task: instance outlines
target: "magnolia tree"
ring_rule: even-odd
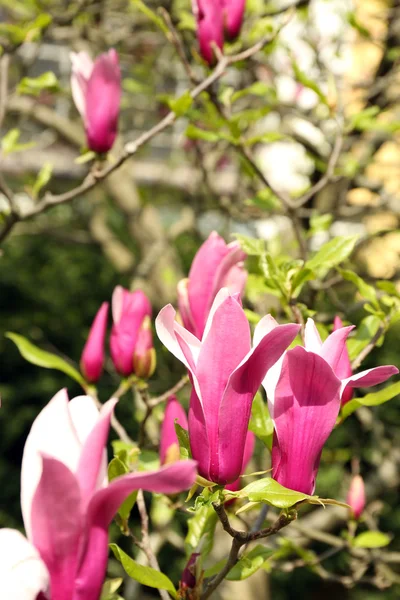
[[[355,430],[354,449],[324,448],[333,431],[338,443],[352,420],[371,428],[377,407],[399,395],[398,367],[384,364],[386,339],[400,318],[400,290],[396,275],[400,268],[398,180],[378,167],[388,152],[396,161],[396,83],[400,16],[398,6],[382,4],[372,19],[360,3],[325,1],[200,0],[103,2],[92,0],[17,1],[0,5],[0,125],[2,129],[0,192],[2,262],[23,234],[45,236],[59,226],[68,241],[89,240],[122,281],[99,304],[80,356],[67,357],[38,346],[17,331],[6,333],[25,360],[39,367],[61,371],[84,394],[70,399],[66,388],[43,398],[23,447],[20,488],[24,534],[7,521],[0,531],[0,590],[6,600],[112,600],[145,596],[151,587],[163,598],[202,599],[232,596],[236,581],[259,577],[255,595],[246,587],[245,598],[268,598],[266,573],[308,568],[319,578],[350,588],[364,585],[383,590],[399,583],[399,553],[387,547],[393,535],[378,522],[385,491],[398,485],[398,447],[385,443],[384,427],[374,430],[378,460],[363,452],[362,427]],[[15,395],[7,390],[2,408],[5,431]],[[135,420],[113,414],[133,399]],[[161,559],[164,545],[173,545],[169,562]],[[99,273],[91,273],[89,285],[95,288]],[[106,451],[111,427],[113,457]],[[329,475],[340,462],[339,479]],[[77,213],[85,231],[76,232]]]

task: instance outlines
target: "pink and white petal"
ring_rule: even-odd
[[[247,434],[244,452],[243,459],[242,470],[241,474],[244,473],[253,455],[255,447],[256,440],[255,436],[253,432],[249,430]],[[241,487],[241,478],[239,478],[232,483],[226,485],[226,489],[232,491],[238,491]]]
[[[346,389],[351,388],[357,388],[370,387],[382,383],[394,375],[400,373],[397,367],[390,365],[388,366],[381,366],[369,369],[353,375],[350,377],[342,381],[341,392],[342,397]]]
[[[277,361],[296,336],[301,326],[294,324],[285,324],[277,327],[270,331],[248,355],[230,376],[220,407],[218,418],[219,423],[218,440],[219,472],[214,475],[220,483],[228,483],[233,481],[240,475],[243,459],[245,443],[253,398],[267,372]]]
[[[248,277],[248,273],[244,267],[240,264],[235,264],[229,271],[223,282],[223,287],[227,287],[231,293],[238,293],[242,296]]]
[[[281,376],[275,391],[274,414],[275,434],[273,460],[273,477],[284,486],[311,495],[315,487],[315,479],[322,449],[334,426],[340,407],[340,381],[326,361],[318,355],[299,346],[287,352],[283,362]]]
[[[155,321],[155,326],[157,334],[160,340],[168,350],[186,366],[186,368],[192,372],[195,370],[195,358],[191,351],[192,346],[195,350],[200,347],[200,341],[192,335],[189,339],[188,350],[190,351],[186,357],[177,338],[176,329],[181,335],[179,337],[183,339],[183,326],[180,330],[175,320],[176,312],[170,303],[160,311]]]
[[[268,405],[271,418],[273,419],[275,392],[276,386],[279,380],[281,372],[284,359],[286,355],[285,351],[280,358],[268,371],[262,383],[267,395]]]
[[[215,313],[227,298],[233,296],[227,287],[224,287],[219,290],[215,297],[210,310],[208,314],[202,337],[202,341],[206,339],[212,326],[212,324]]]
[[[236,271],[232,274],[232,270],[236,268],[237,263],[242,262],[246,257],[238,242],[234,242],[226,246],[227,254],[223,257],[216,270],[214,277],[212,292],[210,299],[209,297],[208,311],[211,307],[213,299],[218,292],[223,287],[231,287],[225,282],[229,281],[230,276],[232,276],[233,289],[229,290],[232,292],[237,292],[241,293],[248,274],[242,269],[239,270],[245,273],[244,281],[242,276]]]
[[[35,547],[17,530],[4,528],[0,530],[0,597],[6,600],[35,600],[40,593],[46,594],[49,588],[50,579],[48,571],[39,554]]]
[[[348,336],[354,327],[355,326],[347,326],[333,331],[323,343],[322,347],[318,353],[325,359],[332,368],[337,376],[339,376],[338,370],[343,361],[346,356],[347,351],[346,342]]]
[[[191,450],[193,458],[197,461],[199,474],[209,480],[210,480],[210,447],[203,408],[195,389],[192,389],[191,393],[188,416],[189,438]]]
[[[111,306],[112,310],[112,314],[113,322],[116,326],[120,322],[122,315],[124,307],[124,302],[125,296],[130,293],[121,286],[119,285],[114,288],[112,296]]]
[[[83,395],[71,399],[68,405],[68,408],[76,434],[82,447],[93,429],[99,420],[99,411],[94,400],[91,396]]]
[[[201,246],[195,256],[189,274],[188,293],[189,301],[194,321],[196,325],[196,333],[201,339],[214,296],[219,291],[215,287],[215,279],[220,264],[229,252],[225,241],[214,231]]]
[[[91,75],[93,64],[92,60],[86,52],[75,53],[71,52],[70,57],[72,65],[71,82],[71,91],[75,105],[83,120],[85,120],[86,110],[86,101],[87,83]]]
[[[42,410],[34,421],[24,447],[21,471],[21,506],[24,523],[28,539],[31,539],[31,506],[33,497],[42,474],[42,452],[64,463],[72,472],[76,471],[80,457],[81,445],[73,423],[69,409],[69,401],[66,389],[57,393],[52,399]]]
[[[160,440],[160,446],[159,451],[161,464],[165,464],[168,458],[168,451],[172,446],[179,447],[177,435],[175,429],[175,421],[182,427],[187,430],[188,428],[188,420],[184,409],[178,400],[175,395],[171,395],[168,399],[161,427]]]
[[[178,306],[179,312],[184,328],[194,334],[196,333],[195,323],[194,322],[190,307],[188,295],[188,279],[186,278],[179,281],[177,286]]]
[[[253,347],[257,346],[265,335],[266,335],[276,327],[280,324],[271,316],[273,315],[268,314],[259,321],[255,327],[253,337]]]
[[[207,336],[203,341],[196,369],[196,375],[201,392],[201,398],[204,412],[210,451],[210,460],[218,457],[218,434],[220,405],[229,379],[232,373],[249,353],[251,347],[250,328],[243,309],[233,296],[229,296],[218,308],[214,314],[211,328]]]
[[[61,462],[54,458],[42,455],[43,465],[41,478],[36,490],[32,503],[31,519],[32,527],[32,542],[39,552],[50,574],[52,598],[63,600],[73,598],[75,577],[77,572],[80,548],[84,532],[84,525],[79,484],[74,474]]]
[[[308,318],[305,326],[304,332],[305,346],[306,350],[319,354],[322,347],[322,342],[317,328],[315,324],[313,319]]]
[[[82,449],[81,455],[76,475],[80,487],[83,506],[83,511],[88,504],[94,492],[103,485],[107,483],[105,480],[107,465],[107,453],[106,448],[112,414],[118,399],[111,399],[101,407],[100,415],[97,410],[98,419],[95,425],[87,437]]]

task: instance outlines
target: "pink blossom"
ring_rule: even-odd
[[[140,290],[131,292],[118,285],[113,292],[112,301],[112,309],[113,325],[110,338],[110,346],[111,356],[117,372],[126,377],[134,372],[134,354],[137,344],[140,330],[146,317],[151,318],[152,309],[149,301],[145,294]]]
[[[193,457],[198,461],[200,474],[207,479],[223,485],[235,481],[241,473],[251,407],[254,396],[267,371],[276,361],[296,336],[300,326],[294,324],[278,325],[271,316],[264,317],[256,327],[253,348],[251,347],[250,328],[237,294],[231,295],[227,288],[222,288],[217,295],[210,311],[201,341],[175,321],[175,311],[171,305],[163,307],[156,320],[157,334],[165,346],[188,368],[193,385],[189,411],[189,437]]]
[[[358,520],[364,510],[366,503],[366,498],[364,480],[360,475],[357,475],[352,478],[348,493],[346,502],[350,506],[352,511],[352,515]]]
[[[168,464],[179,459],[180,454],[179,449],[179,444],[175,428],[175,421],[183,428],[187,430],[188,428],[188,423],[186,414],[184,409],[177,399],[175,395],[171,395],[168,399],[161,428],[160,443],[160,458],[161,464]]]
[[[208,238],[202,245],[194,257],[188,278],[180,281],[178,285],[178,304],[181,317],[185,328],[201,339],[210,310],[216,295],[222,287],[228,287],[231,292],[242,294],[247,278],[247,273],[243,266],[246,255],[242,250],[238,241],[227,244],[216,232],[212,232]]]
[[[345,347],[347,337],[353,327],[345,327],[334,331],[323,343],[312,319],[308,319],[305,329],[305,348],[298,346],[288,351],[284,355],[269,371],[263,383],[267,393],[271,417],[274,421],[275,429],[272,452],[272,475],[280,483],[288,488],[309,494],[313,493],[322,450],[325,443],[335,425],[344,392],[349,388],[372,386],[383,382],[399,371],[395,366],[381,366],[341,379],[339,368]]]
[[[104,302],[101,306],[96,315],[90,330],[89,335],[83,350],[80,363],[82,372],[88,382],[93,383],[97,382],[100,378],[102,374],[104,359],[104,345],[107,326],[108,312],[108,303]]]
[[[108,483],[106,445],[112,413],[117,400],[108,401],[99,413],[92,398],[85,396],[75,398],[69,402],[66,390],[61,390],[41,412],[34,422],[24,448],[21,477],[21,505],[27,539],[15,530],[0,529],[0,588],[3,596],[9,600],[36,600],[38,593],[52,600],[98,600],[105,575],[108,555],[108,527],[124,499],[134,491],[140,489],[161,493],[173,494],[189,488],[195,480],[195,462],[184,461],[153,471],[126,474]]]
[[[118,56],[115,50],[111,49],[108,53],[102,54],[93,62],[86,52],[71,53],[72,68],[71,81],[71,88],[74,101],[84,123],[88,146],[93,152],[104,153],[109,151],[113,145],[117,134],[118,121],[120,108],[121,88],[121,77]]]
[[[342,354],[336,368],[336,374],[341,380],[350,377],[352,374],[352,369],[348,351],[346,346],[344,346]],[[350,386],[343,392],[341,402],[342,402],[342,406],[352,399],[353,395],[353,390]],[[343,327],[343,323],[339,316],[335,316],[334,321],[333,332]]]

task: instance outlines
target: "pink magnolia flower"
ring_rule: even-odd
[[[160,443],[160,458],[161,464],[167,464],[179,460],[180,455],[179,444],[175,428],[175,421],[183,428],[187,430],[188,428],[188,420],[184,409],[177,399],[175,395],[171,395],[168,399],[164,416],[161,428]]]
[[[341,357],[336,368],[336,373],[340,380],[345,379],[351,376],[353,372],[352,369],[348,351],[345,344]],[[342,406],[352,399],[353,395],[353,390],[350,386],[343,392],[341,402],[342,402]],[[343,327],[343,323],[339,316],[335,316],[334,321],[333,332]]]
[[[138,489],[170,494],[187,489],[193,484],[196,475],[194,461],[183,461],[156,471],[131,473],[117,478],[108,484],[106,446],[111,416],[117,400],[107,402],[99,413],[92,398],[84,395],[69,401],[66,391],[62,389],[41,412],[34,422],[24,448],[21,476],[21,505],[27,539],[15,530],[0,529],[0,565],[2,597],[12,600],[35,600],[39,598],[55,600],[99,600],[107,565],[108,549],[108,527],[121,504],[128,495]]]
[[[134,369],[134,354],[137,343],[140,330],[146,317],[151,318],[152,310],[149,300],[141,290],[131,292],[118,285],[113,292],[112,301],[112,309],[113,325],[110,338],[110,345],[111,357],[117,371],[123,376],[127,376],[133,373]]]
[[[83,350],[80,363],[82,372],[88,382],[93,383],[97,382],[100,378],[102,374],[104,359],[104,345],[107,326],[108,312],[108,303],[104,302],[101,306],[96,315],[90,330],[89,335]]]
[[[305,329],[305,348],[298,346],[286,353],[268,373],[263,383],[267,393],[271,417],[274,421],[275,428],[272,452],[272,477],[286,487],[308,494],[313,494],[322,448],[333,429],[339,412],[343,394],[348,388],[372,386],[383,382],[399,371],[395,366],[381,366],[341,379],[338,369],[348,335],[353,327],[345,327],[335,331],[322,343],[313,319],[308,319]]]
[[[147,314],[143,320],[139,330],[136,344],[133,356],[133,372],[139,377],[145,379],[149,378],[154,372],[156,365],[156,354],[153,345],[153,340],[151,320]]]
[[[121,77],[118,56],[115,50],[111,49],[106,53],[99,56],[94,63],[86,52],[71,53],[72,70],[71,79],[71,88],[74,101],[84,123],[89,148],[95,152],[100,153],[108,152],[114,143],[117,132],[121,93]]]
[[[364,480],[360,475],[355,475],[352,479],[349,489],[346,501],[351,508],[353,517],[358,520],[364,510],[366,503],[366,498]]]
[[[242,471],[244,450],[253,398],[265,374],[296,336],[300,326],[294,324],[278,325],[271,316],[264,317],[256,327],[253,349],[251,345],[250,328],[237,294],[232,296],[227,288],[222,288],[217,295],[212,306],[201,341],[175,321],[175,311],[171,305],[164,306],[156,320],[156,329],[161,342],[188,368],[193,385],[189,411],[189,437],[193,457],[198,461],[200,474],[207,479],[223,485],[235,481]]]
[[[213,43],[222,50],[224,42],[224,32],[223,15],[220,0],[192,0],[193,12],[197,22],[197,36],[201,54],[205,61],[211,66],[216,62],[215,52],[213,48]]]
[[[242,294],[247,278],[247,273],[243,266],[246,255],[241,249],[240,245],[237,241],[227,244],[216,232],[212,232],[208,238],[202,245],[194,257],[188,278],[180,281],[178,285],[178,307],[185,328],[201,339],[210,310],[216,295],[222,287],[228,287],[232,293]]]
[[[242,24],[244,13],[245,8],[246,0],[220,0],[221,2],[223,12],[224,28],[226,36],[229,40],[233,40],[239,35]]]
[[[242,464],[241,475],[243,475],[253,455],[256,441],[255,436],[253,432],[249,430],[247,433],[244,451]],[[240,477],[233,482],[225,486],[226,489],[232,491],[236,491],[240,490],[241,486],[241,479]],[[225,504],[229,504],[235,500],[230,500]]]

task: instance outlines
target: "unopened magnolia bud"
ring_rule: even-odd
[[[352,514],[358,521],[364,509],[366,504],[366,500],[365,487],[363,479],[359,474],[353,477],[350,485],[347,497],[347,503],[351,508]]]
[[[108,303],[104,302],[98,311],[92,325],[85,345],[82,354],[80,364],[82,372],[86,380],[90,383],[97,383],[102,374],[104,359],[104,345],[107,325],[108,311]]]
[[[192,553],[183,572],[179,586],[178,598],[185,600],[197,600],[200,596],[200,590],[202,582],[202,574],[200,562],[201,553]]]
[[[133,369],[136,376],[143,379],[147,379],[154,373],[156,365],[156,353],[153,344],[151,324],[151,320],[149,316],[146,316],[143,321],[139,331],[136,345],[133,357]]]

